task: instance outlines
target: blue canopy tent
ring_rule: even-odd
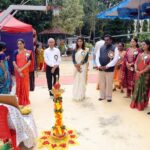
[[[125,0],[123,1],[114,7],[102,12],[97,15],[97,18],[104,19],[113,19],[117,18],[124,19],[130,19],[128,20],[134,19],[141,20],[146,19],[150,19],[150,0]]]

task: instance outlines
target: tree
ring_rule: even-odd
[[[66,33],[70,34],[74,34],[77,28],[81,28],[83,24],[83,20],[82,20],[84,15],[83,8],[83,7],[84,6],[80,5],[80,1],[78,0],[64,0],[62,6],[62,10],[61,10],[59,18],[56,20],[59,22],[54,21],[55,26],[60,26]]]
[[[149,26],[148,21],[150,20],[145,20],[143,21],[142,30],[144,32],[149,32],[149,28],[148,30]],[[141,34],[139,35],[139,39],[140,41],[150,39],[150,34],[148,33],[144,33],[146,34]]]
[[[30,24],[39,32],[40,32],[44,29],[46,28],[50,28],[51,26],[52,15],[52,11],[47,11],[47,15],[46,12],[40,11],[19,11],[16,15],[16,16],[18,19]],[[30,1],[26,4],[33,5],[45,5],[45,2],[42,0],[33,0],[31,1]]]
[[[122,1],[122,0],[85,0],[81,0],[83,1],[84,11],[86,15],[84,17],[84,25],[82,29],[82,34],[87,35],[89,35],[91,38],[92,39],[95,37],[103,37],[104,34],[108,33],[112,35],[119,35],[124,34],[131,33],[133,29],[133,21],[123,20],[118,19],[114,20],[104,19],[96,19],[96,15],[101,12],[106,10],[112,7]],[[115,40],[120,40],[120,38],[115,38],[117,39]],[[125,40],[127,38],[121,38],[121,39]],[[118,25],[119,23],[119,27]]]
[[[102,34],[104,26],[107,25],[108,20],[104,20],[96,19],[96,15],[100,12],[105,10],[113,6],[121,1],[122,0],[87,0],[89,1],[85,0],[82,0],[82,1],[84,8],[84,12],[86,15],[84,17],[84,25],[82,29],[82,34],[87,35],[89,35],[91,38],[93,34],[95,38],[95,36],[100,36]]]
[[[0,3],[0,10],[3,11],[3,10],[8,8],[10,6],[8,5],[15,4],[21,4],[22,2],[22,0],[1,0]],[[43,0],[32,0],[32,2],[30,1],[29,0],[28,4],[43,4]],[[24,2],[26,2],[25,0]]]
[[[118,18],[114,20],[109,20],[107,24],[104,26],[103,31],[103,35],[107,34],[114,35],[120,35],[130,33],[132,32],[134,27],[133,25],[133,21],[125,20],[121,20]],[[119,41],[125,42],[127,39],[126,35],[125,37],[121,37],[120,39],[120,37],[116,37],[115,40],[116,42]]]
[[[147,32],[148,30],[148,20],[144,20],[143,24],[142,31]]]
[[[10,0],[1,0],[0,5],[0,11],[2,11],[8,7],[11,3]]]
[[[82,31],[83,34],[85,35],[89,35],[91,37],[92,32],[95,30],[95,23],[96,25],[95,20],[96,22],[95,17],[98,12],[97,1],[98,0],[90,0],[86,1],[88,0],[84,0],[82,1],[84,8],[84,12],[85,14],[83,19],[84,21],[84,25]],[[85,29],[85,33],[84,31]]]
[[[106,9],[110,8],[122,1],[123,0],[101,0],[100,2],[104,4]]]

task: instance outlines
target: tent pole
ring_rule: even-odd
[[[3,13],[0,19],[0,24],[12,11],[17,10],[32,10],[41,11],[45,11],[48,9],[46,8],[48,7],[44,6],[39,5],[41,6],[27,5],[10,5]]]
[[[150,32],[150,20],[146,20],[148,21],[148,32]]]
[[[139,5],[138,14],[137,27],[137,36],[139,36],[140,28],[140,17],[141,5],[141,0],[139,0]]]
[[[16,9],[13,13],[14,14],[10,14],[12,15],[7,17],[9,18],[6,19],[6,22],[5,20],[0,28],[0,32],[1,30],[4,26],[12,17],[13,16],[19,11],[17,10]],[[26,5],[24,4],[28,3],[29,0],[27,0],[27,1],[23,3],[24,0],[23,0],[20,5]]]

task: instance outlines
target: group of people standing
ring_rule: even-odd
[[[123,93],[123,89],[126,88],[126,94],[125,98],[131,98],[132,100],[130,106],[132,108],[136,108],[139,110],[144,110],[144,108],[148,106],[149,97],[150,83],[150,41],[146,40],[142,41],[141,44],[141,48],[139,48],[138,40],[136,38],[132,38],[130,43],[130,47],[125,51],[124,52],[125,48],[121,52],[120,59],[122,54],[122,61],[116,65],[116,72],[119,72],[119,86]],[[119,46],[118,44],[118,48],[119,50]],[[123,45],[122,45],[123,47],[125,46]],[[119,64],[119,68],[118,66]]]
[[[24,107],[30,104],[29,95],[30,88],[29,83],[30,85],[29,78],[29,72],[32,66],[32,69],[34,66],[32,62],[33,55],[31,50],[27,50],[25,47],[25,43],[23,39],[18,39],[17,41],[17,45],[18,49],[14,51],[12,58],[13,62],[15,76],[16,82],[16,94],[18,98],[18,104]],[[12,86],[13,82],[11,76],[8,65],[8,56],[7,58],[5,53],[6,49],[6,43],[2,42],[0,42],[0,94],[10,94],[12,90]]]
[[[132,92],[132,97],[131,108],[137,108],[138,110],[142,110],[146,107],[148,106],[149,97],[150,83],[150,43],[148,40],[142,41],[141,45],[142,49],[142,50],[139,49],[138,44],[136,40],[132,39],[131,44],[133,44],[133,46],[127,50],[127,52],[125,56],[124,72],[127,72],[123,77],[122,79],[126,79],[127,81],[128,82],[124,83],[127,88],[127,97],[130,97]]]
[[[150,83],[150,41],[146,40],[141,42],[141,49],[139,47],[137,39],[133,38],[130,43],[130,47],[127,49],[125,48],[125,44],[121,42],[116,45],[113,44],[113,38],[109,35],[105,35],[103,40],[96,43],[95,50],[95,57],[97,69],[99,73],[99,80],[100,94],[99,101],[106,100],[111,103],[112,99],[112,92],[119,88],[123,93],[125,88],[127,89],[126,98],[132,98],[131,104],[131,108],[136,108],[139,110],[143,110],[148,104],[149,99]],[[16,94],[18,97],[19,105],[25,106],[30,104],[29,95],[29,74],[32,63],[33,56],[32,51],[25,49],[25,43],[23,39],[19,39],[17,42],[18,49],[14,51],[13,58],[13,63],[16,80]],[[73,99],[77,101],[83,101],[86,97],[86,87],[88,76],[89,59],[90,51],[85,46],[85,42],[83,38],[79,37],[76,42],[76,47],[72,54],[72,61],[74,66],[74,70]],[[44,50],[44,61],[46,65],[46,75],[48,88],[50,96],[53,98],[52,88],[56,81],[57,76],[59,79],[59,68],[61,61],[61,54],[59,49],[55,47],[55,41],[52,37],[48,41],[48,48]],[[9,94],[11,90],[12,84],[11,76],[9,72],[8,62],[7,62],[9,58],[5,55],[6,48],[6,44],[4,42],[0,42],[0,94]]]
[[[116,91],[117,88],[121,89],[122,94],[126,88],[126,94],[125,98],[131,98],[132,100],[130,106],[132,108],[137,108],[138,110],[142,110],[146,107],[147,107],[149,99],[150,83],[150,42],[149,40],[145,40],[141,42],[141,48],[139,48],[138,40],[136,38],[132,38],[130,42],[130,47],[126,49],[125,44],[121,42],[117,44],[117,46],[112,45],[112,37],[108,35],[107,34],[104,38],[104,44],[103,42],[101,45],[99,41],[96,45],[96,61],[97,67],[100,72],[99,73],[99,74],[100,96],[99,101],[106,99],[110,103],[112,99],[112,91]],[[114,84],[114,89],[113,87]]]
[[[145,40],[140,43],[141,46],[139,47],[138,41],[136,38],[132,38],[130,42],[130,47],[126,49],[124,43],[120,42],[116,45],[113,44],[113,38],[109,35],[105,35],[104,39],[96,43],[95,50],[95,56],[97,68],[99,72],[99,76],[100,96],[99,101],[106,100],[111,103],[112,99],[112,92],[119,88],[123,94],[125,88],[126,90],[126,94],[125,98],[131,98],[132,100],[130,106],[132,108],[136,108],[139,110],[144,110],[144,108],[148,106],[150,89],[150,40]],[[73,98],[75,100],[81,100],[85,99],[85,95],[87,79],[88,69],[88,61],[89,51],[87,51],[85,47],[83,38],[78,38],[76,44],[76,48],[73,53],[72,58],[75,70],[74,73]]]

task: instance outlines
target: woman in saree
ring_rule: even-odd
[[[11,87],[11,83],[10,74],[9,71],[8,64],[6,56],[4,52],[6,49],[6,43],[2,42],[0,42],[0,94],[9,94],[11,89],[10,85]]]
[[[39,54],[39,70],[42,71],[44,62],[44,50],[43,45],[40,49]]]
[[[114,87],[113,91],[116,91],[117,88],[121,89],[121,93],[123,93],[123,87],[121,85],[121,78],[122,70],[121,69],[124,57],[126,53],[125,48],[125,47],[124,43],[120,42],[121,43],[118,43],[119,57],[119,59],[115,67],[114,76]]]
[[[130,43],[130,48],[128,48],[125,55],[124,60],[122,67],[121,83],[122,87],[127,89],[127,94],[125,98],[130,98],[131,96],[132,93],[133,95],[134,86],[134,82],[135,70],[134,65],[137,57],[140,52],[141,52],[139,48],[138,47],[138,40],[135,38],[133,38]]]
[[[135,70],[136,74],[135,79],[136,80],[135,84],[134,91],[131,104],[130,103],[131,108],[137,108],[139,110],[144,110],[144,108],[148,106],[149,96],[150,79],[150,41],[146,40],[142,42],[142,48],[144,52],[138,55],[135,65]]]
[[[40,53],[39,46],[38,43],[35,47],[35,51],[36,65],[36,69],[39,70],[40,70]]]
[[[76,50],[73,51],[72,60],[73,58],[74,70],[74,76],[73,93],[73,100],[77,101],[81,101],[85,99],[86,86],[87,80],[88,64],[88,51],[85,47],[85,43],[83,38],[81,37],[80,36],[77,40],[76,45]]]
[[[16,94],[18,97],[18,99],[19,105],[24,106],[28,105],[30,104],[29,97],[29,68],[31,61],[31,51],[25,49],[25,43],[23,39],[19,39],[17,42],[18,48],[14,53],[13,59],[13,63],[15,71],[16,83]]]

